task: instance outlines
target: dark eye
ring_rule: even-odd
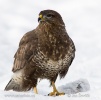
[[[50,17],[54,17],[55,16],[51,14],[47,14],[47,17],[52,18]]]

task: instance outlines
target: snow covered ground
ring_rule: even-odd
[[[101,100],[101,0],[48,0],[42,0],[38,1],[34,0],[0,0],[0,100],[30,100],[40,100],[38,99],[47,100],[62,100],[60,99],[67,100],[82,100]],[[38,95],[35,95],[32,90],[24,93],[24,92],[19,93],[21,92],[7,91],[8,92],[3,91],[6,85],[10,79],[13,73],[11,71],[13,63],[13,57],[18,47],[18,44],[21,38],[24,34],[25,33],[35,28],[38,24],[37,20],[39,12],[45,9],[52,9],[57,11],[61,14],[66,25],[66,28],[68,33],[72,39],[73,39],[76,46],[76,55],[75,59],[70,68],[67,75],[64,79],[60,80],[59,77],[56,82],[57,87],[66,86],[66,84],[70,87],[73,81],[75,84],[75,80],[84,79],[88,80],[88,81],[90,85],[90,89],[89,91],[81,92],[73,94],[66,94],[65,96],[53,97],[43,96],[46,95],[52,90],[49,86],[49,82],[46,80],[42,80],[42,81],[38,83],[38,87],[39,93]]]

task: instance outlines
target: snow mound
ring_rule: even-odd
[[[87,79],[79,79],[79,80],[69,83],[65,85],[59,86],[58,89],[60,92],[63,92],[67,94],[74,94],[80,92],[85,92],[90,90],[90,85]]]

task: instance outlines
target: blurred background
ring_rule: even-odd
[[[57,86],[82,78],[84,78],[88,80],[91,86],[91,90],[97,89],[101,89],[101,0],[38,0],[40,1],[32,0],[0,0],[0,90],[3,90],[5,86],[11,77],[13,73],[11,72],[14,58],[13,57],[18,47],[19,42],[22,36],[27,32],[36,28],[38,24],[38,20],[37,22],[39,12],[46,9],[50,9],[55,10],[61,14],[66,26],[67,31],[70,36],[73,40],[76,46],[76,55],[75,59],[70,68],[67,75],[64,79],[60,81],[59,78],[56,82]],[[39,83],[39,87],[43,86],[44,88],[44,84],[49,83],[45,80],[41,82],[43,83]],[[49,84],[45,85],[49,87]]]

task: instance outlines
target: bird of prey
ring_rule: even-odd
[[[11,79],[5,88],[6,92],[7,90],[22,91],[27,91],[33,88],[35,93],[38,93],[37,88],[36,89],[37,85],[38,79],[46,79],[50,80],[50,83],[53,88],[53,92],[49,93],[50,96],[57,95],[64,95],[64,93],[60,93],[57,89],[55,85],[55,82],[59,74],[60,78],[64,78],[68,71],[69,67],[71,64],[75,56],[75,46],[72,40],[69,36],[66,30],[64,22],[62,19],[61,15],[57,12],[53,10],[44,10],[39,13],[39,17],[38,20],[39,24],[35,29],[31,31],[26,33],[22,38],[19,44],[19,49],[18,47],[17,51],[14,56],[14,62],[12,70],[14,74],[13,75]]]

